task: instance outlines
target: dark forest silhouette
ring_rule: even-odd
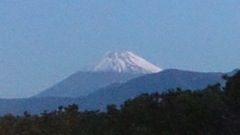
[[[224,77],[227,81],[226,85],[223,89],[220,84],[213,85],[201,90],[196,91],[176,89],[163,93],[143,94],[133,99],[127,100],[119,107],[115,105],[108,105],[105,112],[97,111],[80,111],[77,105],[70,105],[66,107],[59,107],[56,111],[50,112],[44,112],[39,115],[32,115],[27,112],[25,112],[23,116],[15,116],[8,113],[0,118],[0,135],[240,135],[240,72],[239,72],[231,77]]]

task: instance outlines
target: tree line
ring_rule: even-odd
[[[194,91],[190,90],[182,90],[178,88],[164,93],[143,94],[133,99],[126,100],[121,106],[112,105],[108,105],[106,111],[101,111],[97,110],[93,111],[80,111],[79,107],[75,104],[64,107],[60,107],[54,111],[50,112],[44,112],[38,115],[32,115],[27,112],[25,112],[23,116],[16,116],[9,114],[0,117],[0,135],[240,135],[240,72],[231,77],[224,77],[227,80],[226,85],[223,89],[220,84],[213,85],[201,90]]]

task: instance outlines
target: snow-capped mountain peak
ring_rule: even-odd
[[[129,51],[126,51],[122,52],[110,52],[106,53],[99,63],[98,63],[92,68],[90,68],[90,71],[97,72],[110,72],[127,73],[131,73],[144,74],[160,72],[162,69],[144,59],[137,55]]]

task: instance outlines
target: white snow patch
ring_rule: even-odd
[[[100,60],[101,61],[94,66],[94,67],[89,69],[90,71],[97,72],[109,72],[128,73],[136,73],[143,74],[154,73],[162,71],[162,69],[144,59],[137,55],[129,51],[124,51],[126,52],[110,52],[104,55],[104,57]]]

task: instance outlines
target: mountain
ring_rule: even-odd
[[[109,52],[94,66],[87,71],[79,71],[48,89],[31,98],[19,99],[0,99],[0,114],[12,113],[15,114],[21,114],[25,111],[27,111],[34,114],[43,112],[45,110],[50,111],[54,110],[60,106],[64,106],[75,103],[79,105],[81,110],[86,110],[105,109],[106,105],[113,104],[119,105],[128,99],[133,98],[143,93],[165,92],[170,89],[174,89],[178,87],[184,89],[198,90],[206,87],[210,84],[220,83],[224,86],[225,80],[221,78],[225,75],[230,75],[236,72],[237,70],[227,73],[208,73],[188,71],[173,69],[162,70],[162,69],[148,62],[144,59],[130,52]]]
[[[89,69],[90,71],[97,72],[110,72],[127,73],[146,74],[147,74],[159,72],[163,69],[161,69],[155,65],[152,64],[146,60],[135,54],[129,51],[124,51],[126,52],[112,52],[106,53],[99,63],[98,63],[93,67]]]
[[[133,98],[143,93],[147,93],[162,92],[179,87],[183,89],[190,89],[195,90],[202,89],[206,87],[210,84],[220,83],[224,86],[225,82],[221,77],[226,74],[222,73],[208,73],[196,72],[180,70],[172,69],[167,69],[169,70],[164,70],[158,73],[150,74],[142,76],[135,78],[123,83],[114,83],[105,87],[99,89],[86,96],[80,97],[35,97],[23,99],[0,99],[0,114],[12,113],[20,115],[25,111],[27,111],[34,114],[43,112],[44,110],[51,111],[56,109],[60,106],[64,106],[75,103],[79,105],[81,110],[93,110],[100,109],[105,110],[106,105],[113,104],[119,105],[128,99]]]
[[[102,59],[95,66],[91,68],[87,71],[81,71],[74,74],[68,77],[62,81],[51,87],[36,95],[36,97],[78,97],[85,96],[91,93],[100,88],[105,87],[113,83],[122,83],[139,76],[147,74],[161,71],[161,69],[142,58],[129,51],[124,52],[110,52],[104,55]]]
[[[234,75],[238,72],[240,71],[240,69],[235,69],[232,71],[227,73],[226,75],[229,77],[233,76]]]
[[[82,99],[81,104],[82,108],[89,109],[95,109],[99,108],[103,109],[106,105],[111,104],[115,104],[119,105],[128,99],[133,98],[138,95],[145,93],[164,92],[170,89],[183,88],[181,89],[199,90],[205,88],[209,85],[218,83],[225,84],[225,80],[221,78],[225,75],[222,73],[209,73],[195,72],[180,70],[172,69],[168,69],[158,73],[152,74],[147,75],[133,79],[125,83],[119,84],[115,84],[98,90]]]

